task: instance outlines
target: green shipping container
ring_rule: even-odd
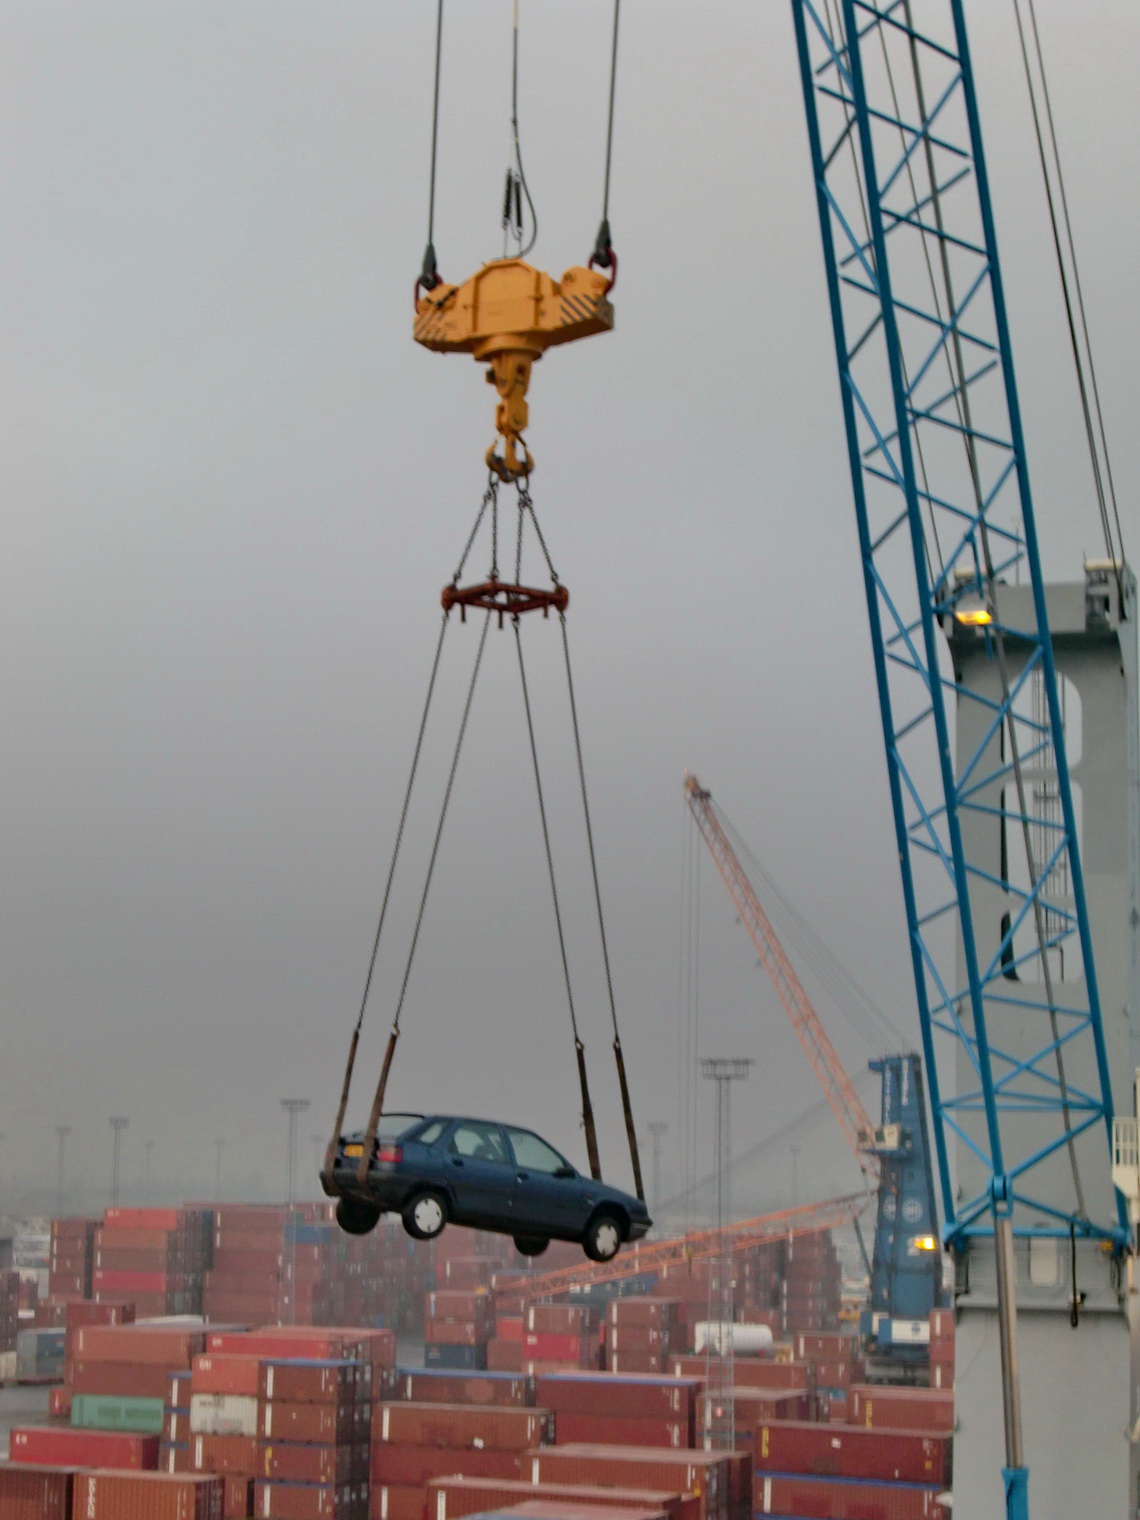
[[[162,1434],[164,1420],[164,1406],[162,1398],[151,1398],[88,1394],[72,1396],[71,1423],[73,1427],[99,1430]]]

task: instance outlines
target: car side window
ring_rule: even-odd
[[[569,1164],[547,1143],[531,1132],[511,1128],[508,1132],[517,1165],[542,1173],[552,1174]]]
[[[493,1125],[469,1121],[456,1124],[448,1147],[450,1151],[462,1157],[504,1164],[508,1164],[506,1148],[501,1132]]]
[[[418,1143],[428,1146],[433,1146],[439,1139],[446,1127],[446,1121],[437,1120],[429,1124],[414,1137]]]

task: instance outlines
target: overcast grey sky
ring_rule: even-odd
[[[101,1186],[109,1173],[108,1114],[129,1115],[124,1175],[137,1179],[147,1137],[164,1186],[205,1190],[222,1135],[229,1191],[281,1188],[284,1094],[311,1097],[300,1161],[332,1119],[447,581],[480,499],[492,408],[477,366],[412,345],[411,290],[424,243],[434,6],[421,0],[0,0],[0,265],[3,548],[0,558],[0,976],[0,1189],[51,1187],[57,1122],[72,1123],[72,1174]],[[790,12],[784,0],[626,0],[610,215],[621,260],[616,332],[551,353],[536,369],[531,396],[535,500],[565,584],[615,972],[638,1117],[676,1121],[678,928],[686,766],[709,785],[777,879],[898,1024],[915,1028]],[[397,1106],[458,1108],[531,1122],[580,1159],[570,1050],[509,634],[493,634],[409,1001],[391,1096]],[[1126,531],[1136,553],[1136,254],[1140,149],[1133,110],[1140,16],[1121,0],[1038,0]],[[968,4],[1048,575],[1072,579],[1098,543],[1009,5]],[[600,211],[609,0],[523,0],[520,106],[524,157],[542,228],[532,259],[556,275],[588,255]],[[460,280],[497,252],[509,98],[510,0],[451,0],[445,37],[436,241],[444,275]],[[740,1149],[817,1101],[818,1089],[709,871],[704,874],[701,1049],[758,1058],[735,1121]],[[552,622],[526,628],[582,1013],[614,1179],[625,1176]],[[355,1113],[364,1117],[475,627],[454,628],[391,944],[367,1027]],[[848,1190],[857,1173],[828,1120],[812,1127],[800,1156],[801,1196]],[[787,1194],[789,1163],[779,1155],[736,1193],[757,1207]],[[835,1041],[856,1070],[873,1051],[835,1021]]]

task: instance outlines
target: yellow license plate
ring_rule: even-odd
[[[363,1155],[363,1145],[359,1143],[345,1145],[345,1156],[358,1158]]]

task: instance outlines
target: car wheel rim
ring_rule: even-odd
[[[414,1210],[414,1216],[417,1227],[427,1233],[434,1233],[442,1227],[443,1219],[441,1206],[437,1200],[432,1198],[425,1198],[418,1201]]]
[[[595,1242],[598,1253],[604,1258],[608,1259],[616,1254],[620,1246],[620,1236],[616,1226],[609,1221],[600,1225],[595,1234]]]

